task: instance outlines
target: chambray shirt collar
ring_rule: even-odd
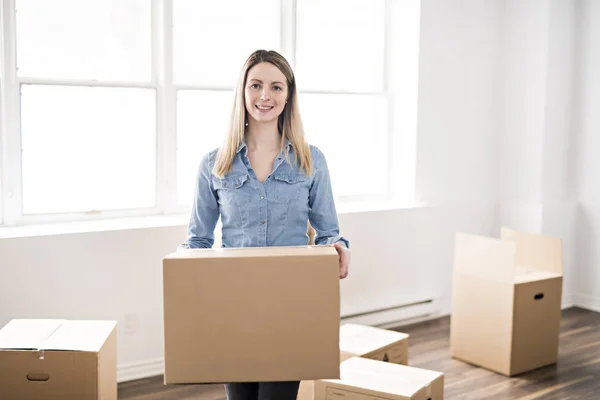
[[[236,154],[241,152],[243,149],[247,147],[245,140],[242,140],[236,151]],[[289,150],[291,145],[292,145],[289,139],[286,139],[286,147],[289,152]]]

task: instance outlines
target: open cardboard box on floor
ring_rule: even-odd
[[[73,400],[117,400],[117,342],[115,321],[85,321],[26,319],[13,319],[0,330],[0,399],[13,400],[35,400],[50,399]]]
[[[444,396],[444,377],[443,373],[397,364],[356,357],[352,357],[340,363],[341,378],[334,380],[325,379],[315,381],[314,396],[315,400],[401,400],[442,400]]]
[[[340,359],[343,361],[354,356],[398,364],[408,365],[408,343],[409,335],[391,330],[378,328],[365,325],[347,323],[340,326]],[[301,381],[297,400],[312,400],[314,391],[314,381]]]
[[[296,247],[270,247],[182,250],[165,257],[163,261],[165,357],[165,384],[307,380],[339,377],[339,332],[340,308],[339,257],[335,248],[328,246],[300,246]]]
[[[552,237],[517,231],[502,227],[500,239],[462,233],[456,234],[453,277],[453,300],[451,318],[451,354],[455,358],[508,376],[512,376],[544,366],[553,364],[557,362],[563,276],[561,239]]]

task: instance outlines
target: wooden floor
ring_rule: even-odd
[[[449,317],[397,329],[410,334],[409,345],[409,365],[439,371],[445,373],[445,399],[491,399],[530,400],[536,399],[551,400],[583,399],[590,400],[600,400],[600,314],[576,308],[572,308],[562,312],[561,328],[558,364],[527,373],[514,378],[509,378],[451,359],[449,348]],[[161,376],[119,384],[119,399],[136,400],[192,400],[222,400],[226,398],[221,385],[164,386]]]

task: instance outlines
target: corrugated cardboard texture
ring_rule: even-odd
[[[549,258],[548,254],[560,255],[560,241],[550,238],[517,232],[503,228],[503,240],[460,233],[456,235],[453,280],[453,300],[451,320],[451,354],[455,358],[510,376],[556,362],[562,290],[562,261]],[[533,265],[522,265],[517,261],[528,261]],[[523,248],[532,245],[531,249]]]
[[[339,399],[356,400],[386,399],[395,400],[439,400],[443,399],[444,374],[432,371],[357,357],[353,357],[341,363],[341,378],[337,380],[321,380],[315,381],[315,400],[335,400]]]
[[[12,320],[0,332],[0,399],[29,400],[54,399],[77,400],[117,400],[116,363],[116,322],[112,321],[21,320]]]
[[[517,284],[515,292],[515,305],[514,312],[512,356],[510,374],[514,375],[540,367],[553,364],[557,362],[560,325],[562,283],[562,277],[554,278]]]
[[[198,383],[252,381],[308,380],[339,376],[339,331],[340,309],[339,286],[339,256],[332,246],[302,246],[232,249],[208,249],[179,252],[164,258],[165,383]]]
[[[97,359],[98,367],[98,400],[116,400],[118,392],[117,377],[117,326],[111,333],[98,353]]]
[[[409,335],[400,332],[368,326],[356,324],[343,324],[340,329],[340,348],[343,353],[356,356],[405,365],[408,363],[408,341]]]
[[[453,357],[500,372],[509,370],[510,364],[512,322],[514,291],[514,265],[516,246],[512,243],[504,243],[497,239],[457,233],[456,240],[453,279],[453,299],[451,319],[451,353]]]
[[[300,384],[296,400],[313,400],[314,396],[314,381],[301,381]]]

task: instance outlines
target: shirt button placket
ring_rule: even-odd
[[[259,236],[260,246],[265,247],[267,240],[267,226],[268,228],[267,219],[268,203],[266,199],[266,194],[265,189],[263,184],[260,188],[259,207],[259,224],[260,222],[259,231]]]

